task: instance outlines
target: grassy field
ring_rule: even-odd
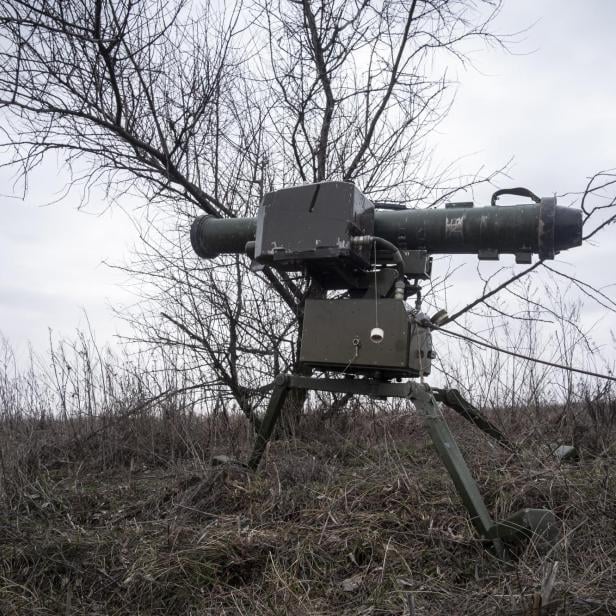
[[[247,614],[408,614],[616,614],[616,481],[607,427],[582,409],[575,420],[555,408],[530,416],[521,410],[496,416],[520,446],[517,457],[491,444],[487,438],[457,416],[448,416],[491,510],[498,518],[523,507],[548,507],[558,515],[562,538],[551,551],[542,554],[532,541],[516,548],[512,563],[501,563],[478,542],[450,481],[413,412],[363,408],[325,419],[316,412],[305,417],[294,436],[272,442],[258,475],[237,466],[212,467],[208,461],[215,452],[243,456],[250,445],[245,422],[239,417],[200,417],[149,411],[91,419],[31,421],[6,417],[2,424],[0,556],[0,614]],[[550,452],[549,442],[570,442],[573,437],[580,451],[580,460],[560,464]]]

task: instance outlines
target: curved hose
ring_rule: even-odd
[[[393,261],[396,263],[399,274],[399,279],[403,281],[404,275],[404,260],[400,252],[399,248],[389,241],[383,238],[375,236],[371,236],[376,246],[380,246],[391,251],[393,256]]]
[[[368,235],[356,236],[351,238],[351,243],[357,246],[366,246],[372,243],[375,243],[375,251],[377,245],[392,252],[393,260],[396,264],[399,274],[399,280],[403,280],[404,276],[404,260],[398,247],[391,242],[381,237]]]

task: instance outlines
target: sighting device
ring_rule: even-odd
[[[447,469],[481,539],[492,544],[498,556],[504,556],[504,542],[535,534],[548,543],[555,539],[555,518],[549,510],[525,509],[504,521],[493,521],[469,469],[442,414],[439,402],[448,405],[504,446],[512,448],[507,438],[456,390],[430,388],[423,379],[430,374],[434,352],[431,332],[448,318],[443,310],[430,317],[421,312],[421,283],[431,277],[433,254],[477,254],[479,259],[498,260],[500,254],[513,254],[517,263],[531,263],[533,253],[541,259],[553,259],[558,252],[581,244],[582,226],[581,212],[556,205],[556,198],[539,198],[524,187],[495,192],[489,207],[474,207],[472,202],[448,203],[443,209],[407,209],[396,204],[374,203],[349,182],[326,182],[276,190],[265,195],[256,218],[224,219],[201,215],[191,227],[191,244],[198,255],[209,260],[219,255],[245,253],[251,260],[254,271],[268,267],[281,272],[302,272],[316,291],[305,301],[301,315],[300,374],[278,374],[248,465],[256,470],[290,389],[351,393],[379,398],[396,397],[410,399],[423,419],[438,454]],[[533,204],[498,206],[496,201],[505,194],[529,198]]]

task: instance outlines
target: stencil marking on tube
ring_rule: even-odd
[[[464,220],[464,216],[447,217],[446,220],[445,231],[446,239],[464,239],[463,224]]]

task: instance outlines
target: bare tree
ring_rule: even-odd
[[[316,182],[333,178],[356,182],[369,195],[428,205],[448,190],[447,177],[430,169],[430,154],[425,139],[446,113],[451,101],[448,73],[451,57],[463,62],[466,41],[480,39],[487,43],[501,44],[501,40],[490,32],[489,26],[500,8],[500,2],[463,2],[444,0],[433,2],[384,2],[350,1],[326,2],[262,0],[255,21],[265,45],[258,57],[256,72],[268,85],[266,99],[271,106],[270,118],[272,146],[268,169],[274,183]],[[448,187],[460,189],[460,177]]]
[[[434,168],[426,138],[447,111],[451,100],[448,70],[452,59],[464,63],[468,40],[501,44],[489,28],[500,7],[500,0],[380,1],[257,0],[222,6],[205,2],[108,0],[55,2],[48,0],[7,0],[0,8],[1,55],[0,104],[6,121],[4,146],[14,154],[9,162],[27,183],[28,174],[47,154],[60,153],[77,183],[106,185],[112,201],[131,191],[142,195],[151,207],[142,255],[129,269],[142,277],[144,294],[150,301],[143,315],[134,316],[141,340],[177,350],[182,369],[197,371],[201,381],[229,392],[249,417],[277,370],[297,369],[297,329],[306,297],[324,293],[308,281],[266,270],[258,277],[236,258],[205,268],[187,249],[186,224],[197,208],[215,217],[251,214],[266,191],[289,184],[337,179],[353,181],[368,195],[431,207],[460,188],[492,177],[450,177],[450,168]],[[285,299],[281,306],[263,279]]]
[[[3,69],[0,73],[0,102],[8,122],[3,130],[14,156],[9,164],[19,167],[27,180],[27,173],[50,152],[60,151],[66,163],[87,161],[90,165],[81,178],[89,184],[105,180],[116,196],[136,186],[148,199],[179,197],[214,215],[232,214],[220,191],[216,168],[222,161],[216,159],[217,106],[222,91],[229,87],[237,69],[231,60],[229,47],[233,37],[234,18],[215,27],[207,4],[202,6],[202,15],[195,20],[186,2],[133,2],[129,0],[59,3],[51,1],[16,2],[3,3],[0,13]]]

